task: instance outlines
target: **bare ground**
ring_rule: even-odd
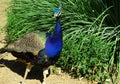
[[[15,62],[15,59],[17,58],[13,57],[10,53],[6,53],[2,55],[0,55],[0,57],[3,56],[4,56],[4,58],[0,60],[0,64],[4,64],[6,66],[1,67],[3,66],[0,66],[0,84],[20,84],[20,82],[23,78],[24,73],[25,69],[25,66],[27,65],[17,62]],[[52,74],[47,77],[46,82],[48,84],[97,84],[95,83],[91,83],[89,82],[85,79],[84,78],[79,80],[77,79],[72,78],[72,77],[65,73],[63,73],[60,75]],[[25,82],[27,84],[41,84],[40,81],[41,75],[41,71],[38,69],[40,68],[34,67],[28,75],[28,76]],[[11,0],[0,0],[0,29],[5,28],[4,26],[5,26],[7,19],[5,9],[7,8],[8,4],[8,2]],[[0,31],[0,49],[1,48],[6,44],[2,43],[1,42],[2,41],[4,41],[5,35],[5,33],[1,33]]]

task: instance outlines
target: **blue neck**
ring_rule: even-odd
[[[62,30],[60,22],[60,17],[55,18],[57,19],[56,26],[55,26],[53,34],[48,37],[46,41],[45,48],[45,53],[48,57],[49,58],[53,58],[58,55],[59,55],[62,49],[63,44],[62,41]]]
[[[62,35],[62,30],[60,22],[60,17],[57,17],[56,20],[56,25],[54,29],[54,34],[56,34],[61,33]]]

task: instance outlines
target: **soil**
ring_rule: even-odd
[[[24,73],[26,65],[19,62],[16,62],[15,59],[17,58],[13,57],[10,53],[7,53],[0,55],[1,58],[2,56],[5,58],[1,59],[0,60],[0,84],[20,84],[20,82],[23,78]],[[70,76],[66,73],[61,73],[61,75],[54,74],[50,74],[47,78],[46,80],[46,84],[97,84],[95,83],[91,83],[85,79],[83,78],[79,79],[75,79]],[[41,72],[38,67],[34,67],[28,75],[26,80],[25,83],[28,84],[41,84],[40,81],[41,76]],[[5,10],[8,6],[8,2],[11,0],[0,0],[0,30],[4,28],[5,28],[6,22],[7,22],[7,18]],[[1,42],[2,41],[4,41],[5,37],[5,33],[0,32],[0,49],[1,48],[6,44],[2,43]],[[4,65],[1,65],[2,64]]]

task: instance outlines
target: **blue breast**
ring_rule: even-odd
[[[48,57],[49,58],[53,58],[58,55],[59,55],[62,49],[63,45],[62,35],[62,31],[60,23],[60,22],[58,19],[56,26],[55,26],[53,34],[52,33],[49,37],[48,35],[45,46],[45,53]]]

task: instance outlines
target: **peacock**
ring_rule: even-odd
[[[46,33],[38,31],[33,32],[26,34],[20,38],[17,39],[17,40],[9,42],[10,43],[7,43],[5,47],[1,49],[0,50],[0,54],[2,54],[6,52],[10,52],[13,56],[17,57],[17,60],[23,63],[27,64],[25,72],[24,77],[21,83],[23,84],[26,79],[28,72],[30,72],[32,68],[32,67],[36,66],[40,66],[42,68],[43,72],[43,79],[42,84],[45,84],[45,80],[48,73],[49,67],[49,66],[54,64],[57,60],[59,57],[63,47],[62,31],[61,22],[60,24],[61,12],[61,7],[54,9],[54,16],[56,19],[56,25],[55,25],[53,33]]]

